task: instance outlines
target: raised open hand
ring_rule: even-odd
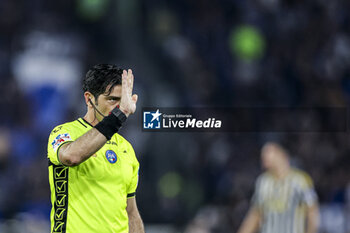
[[[129,71],[123,70],[122,79],[122,87],[121,100],[119,108],[127,117],[131,114],[133,114],[136,110],[136,104],[138,97],[136,94],[132,94],[133,88],[134,77],[131,69],[127,69]]]

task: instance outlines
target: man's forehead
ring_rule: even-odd
[[[107,96],[120,95],[121,89],[121,85],[119,84],[117,85],[112,86],[114,87],[110,87],[113,85],[108,85],[106,88],[105,92],[102,94],[105,96]]]

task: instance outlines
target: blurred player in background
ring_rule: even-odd
[[[132,94],[134,77],[131,70],[122,70],[113,65],[103,64],[95,66],[88,71],[84,80],[83,88],[87,112],[85,116],[74,121],[55,127],[50,135],[48,147],[49,173],[52,206],[51,215],[51,232],[70,233],[144,233],[143,223],[139,214],[135,198],[135,193],[138,183],[138,175],[139,165],[132,146],[121,136],[117,133],[129,115],[134,113],[136,109],[137,95]]]
[[[318,228],[319,216],[317,198],[311,178],[305,173],[290,167],[288,152],[280,145],[276,143],[269,142],[263,146],[261,153],[262,165],[267,171],[258,177],[256,183],[255,192],[252,201],[252,205],[239,230],[238,233],[253,233],[257,232],[266,233],[316,233]]]

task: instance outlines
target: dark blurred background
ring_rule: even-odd
[[[293,164],[307,171],[313,178],[321,206],[321,233],[350,233],[350,146],[348,133],[268,133],[149,133],[141,131],[141,107],[201,107],[301,106],[347,107],[350,99],[350,2],[346,0],[179,0],[65,0],[55,1],[33,0],[0,0],[0,120],[0,233],[49,233],[50,193],[48,183],[46,152],[48,135],[54,126],[84,116],[85,110],[81,81],[88,68],[97,63],[115,63],[123,67],[133,69],[135,76],[135,92],[139,95],[138,110],[121,132],[133,145],[141,165],[140,180],[137,196],[140,211],[148,233],[222,233],[235,232],[247,211],[254,186],[255,179],[260,173],[260,147],[268,140],[276,140],[284,143],[291,152]]]

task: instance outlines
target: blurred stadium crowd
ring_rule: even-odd
[[[139,95],[138,112],[128,122],[122,133],[133,145],[141,165],[140,178],[137,199],[148,232],[224,233],[235,232],[247,210],[254,186],[254,180],[261,171],[259,158],[261,145],[268,140],[276,140],[284,143],[291,152],[293,164],[309,172],[314,181],[321,206],[321,233],[350,233],[350,146],[348,133],[285,133],[281,132],[235,133],[149,133],[141,131],[141,107],[244,106],[324,106],[347,107],[350,99],[350,2],[346,0],[216,0],[166,0],[74,0],[51,1],[37,0],[0,0],[0,106],[2,110],[0,125],[0,232],[13,233],[34,233],[49,232],[50,195],[48,185],[46,149],[49,132],[55,125],[81,117],[85,110],[81,88],[82,77],[90,66],[99,63],[115,63],[123,67],[133,69],[136,77],[135,92]]]

